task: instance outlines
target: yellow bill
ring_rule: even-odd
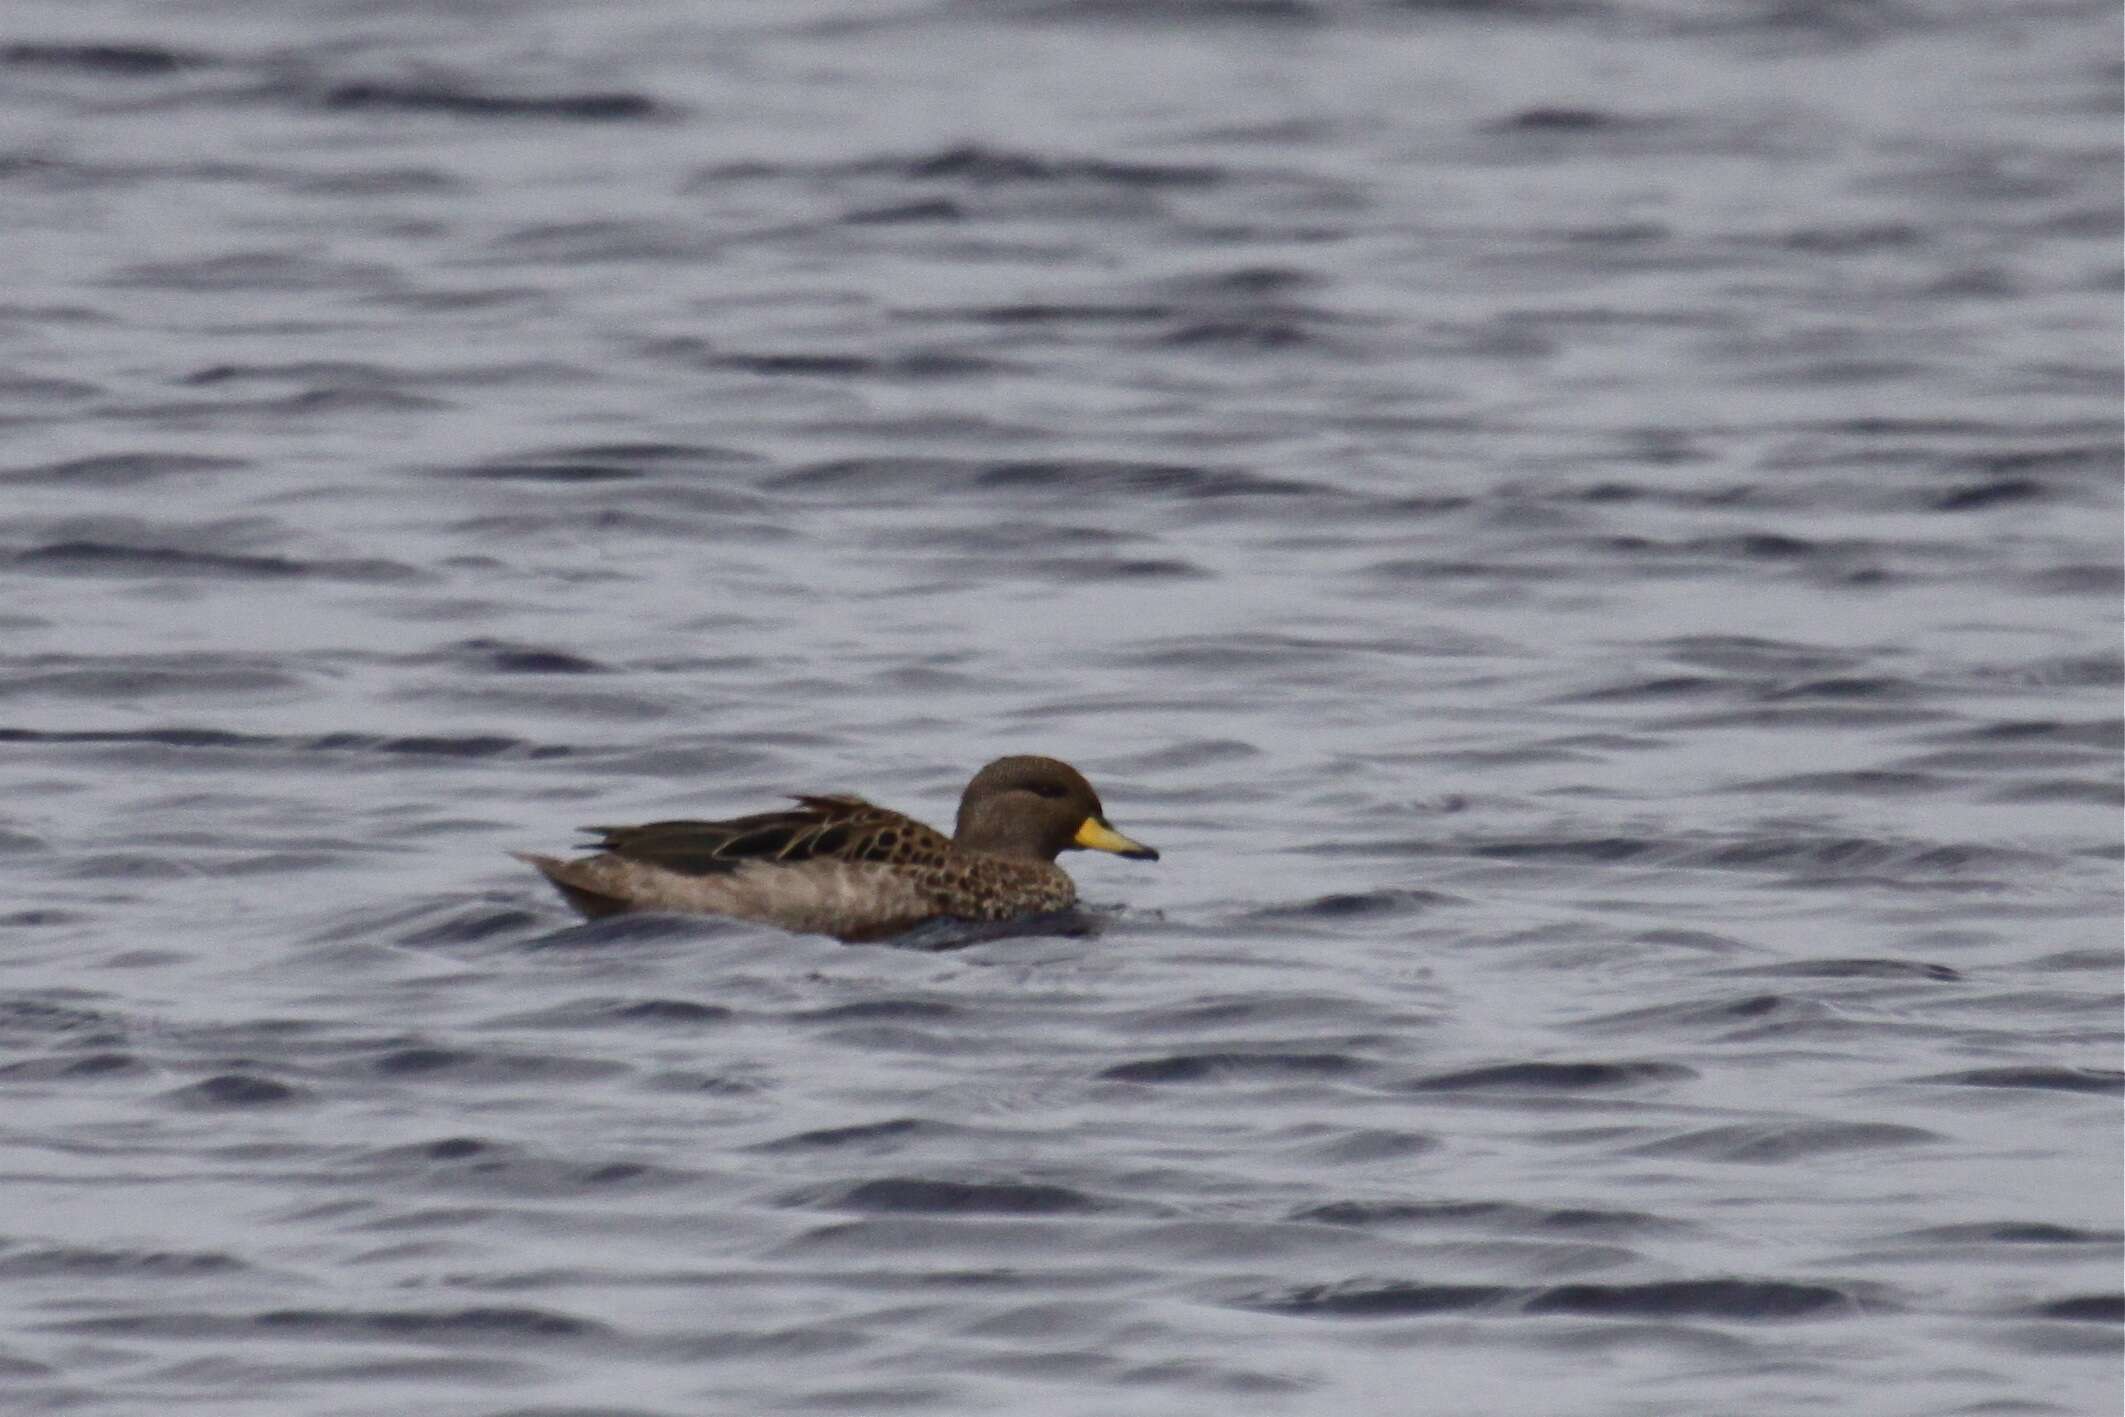
[[[1073,846],[1113,853],[1132,859],[1159,860],[1159,853],[1154,849],[1137,842],[1118,832],[1101,816],[1088,816],[1080,826],[1073,839]]]

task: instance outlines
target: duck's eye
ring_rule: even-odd
[[[1037,783],[1028,785],[1027,790],[1040,797],[1050,799],[1060,799],[1066,795],[1065,789],[1058,785],[1050,783]]]

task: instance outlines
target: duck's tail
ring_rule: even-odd
[[[630,901],[597,887],[595,872],[584,869],[587,863],[569,861],[534,853],[513,851],[508,854],[538,870],[556,889],[566,901],[586,919],[593,920],[629,911],[633,908]]]

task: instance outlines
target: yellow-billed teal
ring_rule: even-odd
[[[1093,849],[1153,861],[1159,853],[1119,833],[1107,822],[1098,794],[1077,770],[1057,759],[1013,755],[989,763],[966,785],[951,838],[901,813],[847,795],[797,796],[795,809],[717,821],[665,821],[636,826],[590,827],[597,853],[571,861],[530,853],[512,853],[541,871],[586,919],[631,911],[669,911],[723,915],[856,941],[881,939],[934,919],[994,922],[1063,909],[1076,901],[1075,883],[1054,861],[1064,849]]]

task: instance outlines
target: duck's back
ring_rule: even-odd
[[[726,874],[749,862],[792,864],[824,860],[894,864],[938,858],[954,850],[950,839],[919,821],[853,796],[800,796],[798,808],[715,821],[679,820],[615,827],[589,827],[596,849],[686,875]]]

